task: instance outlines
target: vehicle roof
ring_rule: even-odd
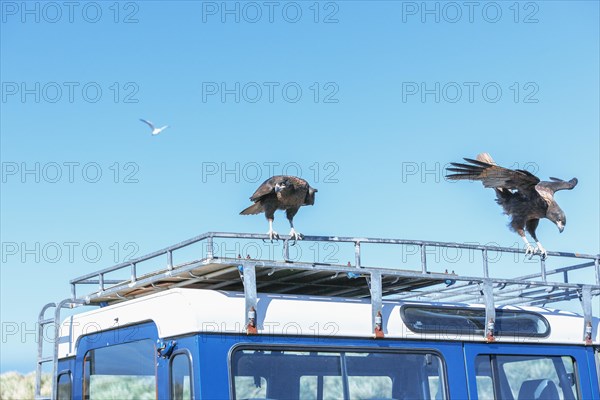
[[[59,358],[74,356],[78,341],[82,336],[150,321],[155,324],[160,338],[167,338],[196,333],[245,334],[245,300],[244,293],[184,288],[175,288],[73,315],[65,319],[61,326],[61,338],[59,346]],[[257,319],[258,335],[272,334],[277,335],[310,336],[314,335],[365,338],[374,338],[371,320],[371,303],[367,300],[299,295],[260,294],[258,298]],[[535,312],[546,318],[550,326],[548,337],[496,336],[498,342],[583,344],[584,317],[572,312],[536,307],[501,306],[496,309]],[[435,340],[483,342],[485,338],[481,334],[449,332],[443,329],[436,333],[418,333],[411,331],[402,319],[400,310],[410,304],[442,305],[442,303],[419,303],[412,301],[383,301],[384,334],[386,339]],[[595,345],[600,343],[599,318],[593,318],[593,336]],[[462,307],[483,308],[483,305],[453,304],[443,303],[444,307],[453,308]]]

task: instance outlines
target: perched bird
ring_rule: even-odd
[[[143,122],[146,124],[152,129],[151,134],[153,135],[157,135],[167,128],[168,128],[168,125],[166,125],[160,128],[156,128],[153,123],[143,119],[141,119],[139,120]]]
[[[578,182],[577,177],[567,181],[551,177],[549,181],[543,181],[528,171],[519,169],[513,170],[499,166],[494,161],[488,153],[481,153],[475,159],[463,158],[470,164],[456,163],[451,163],[452,167],[447,168],[447,178],[455,180],[480,180],[486,188],[494,188],[497,197],[496,202],[504,208],[504,213],[511,216],[510,227],[519,234],[525,243],[526,249],[526,254],[530,254],[530,259],[535,253],[539,252],[542,258],[546,258],[547,252],[537,238],[535,231],[541,218],[546,218],[555,223],[561,233],[564,229],[566,222],[566,216],[553,198],[555,191],[574,188]],[[526,238],[524,230],[528,232],[535,241],[537,247],[533,248]]]
[[[268,234],[270,239],[279,238],[279,235],[273,229],[274,214],[276,210],[286,210],[286,215],[291,227],[290,237],[295,240],[300,240],[304,236],[294,230],[293,219],[301,206],[308,205],[313,205],[315,201],[315,194],[318,190],[312,187],[303,179],[293,176],[278,175],[270,178],[263,182],[250,198],[255,204],[254,204],[240,212],[240,215],[245,215],[258,214],[264,212],[266,217],[269,222],[269,230]]]

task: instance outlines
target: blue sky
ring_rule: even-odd
[[[541,222],[537,233],[547,249],[594,254],[600,252],[599,4],[591,1],[511,2],[479,2],[470,9],[464,3],[388,1],[275,2],[272,8],[260,2],[212,2],[75,2],[72,9],[58,3],[2,1],[1,52],[2,264],[1,268],[2,370],[34,370],[36,315],[43,304],[69,296],[68,279],[114,264],[132,254],[138,256],[207,231],[267,232],[267,224],[262,216],[244,217],[238,215],[259,183],[273,173],[298,173],[319,189],[314,207],[303,208],[295,219],[298,230],[306,234],[399,238],[521,246],[518,236],[506,229],[507,219],[493,200],[493,192],[471,182],[446,183],[441,172],[445,164],[486,150],[502,165],[529,169],[542,177],[579,178],[579,184],[572,192],[558,192],[557,199],[569,218],[562,235],[548,220]],[[137,118],[145,118],[169,128],[155,138]],[[523,272],[521,263],[509,263],[495,273],[515,276]],[[276,216],[275,228],[284,234],[290,230],[282,213]]]

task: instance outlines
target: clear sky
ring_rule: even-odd
[[[505,228],[508,221],[494,201],[494,193],[473,182],[448,183],[441,177],[445,164],[486,150],[503,166],[525,168],[542,177],[579,178],[577,188],[556,195],[569,220],[562,234],[546,219],[537,231],[546,249],[596,254],[600,251],[599,102],[599,3],[595,1],[494,2],[403,2],[399,1],[267,2],[36,2],[1,1],[1,154],[2,162],[1,371],[35,369],[35,320],[43,304],[69,297],[69,279],[157,249],[208,231],[267,232],[268,225],[262,216],[239,216],[255,188],[273,172],[301,175],[318,189],[315,206],[300,209],[295,226],[304,234],[397,238],[523,246],[518,236]],[[535,264],[509,263],[493,271],[500,276],[535,272]],[[154,137],[139,117],[170,127]],[[282,234],[290,230],[282,213],[276,215],[275,228]]]

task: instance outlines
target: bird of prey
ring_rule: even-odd
[[[151,132],[152,135],[157,135],[159,134],[169,126],[167,125],[166,125],[160,128],[156,128],[152,122],[140,118],[140,121],[146,124],[150,127],[152,131]]]
[[[475,159],[463,158],[470,164],[458,163],[451,163],[452,167],[447,168],[448,173],[445,177],[455,180],[480,180],[486,188],[494,188],[497,197],[496,201],[504,209],[504,213],[511,217],[510,227],[520,235],[525,244],[527,254],[531,257],[538,252],[543,259],[548,254],[537,238],[535,231],[541,218],[547,218],[557,226],[561,233],[564,229],[566,222],[566,216],[554,199],[554,192],[566,189],[571,191],[578,183],[577,177],[567,181],[551,177],[549,181],[543,181],[528,171],[519,169],[513,170],[499,166],[494,161],[488,153],[481,153]],[[535,241],[537,247],[533,248],[526,238],[524,230],[528,232]]]
[[[279,238],[278,233],[273,230],[273,226],[274,214],[276,210],[285,210],[287,218],[291,226],[290,237],[295,240],[301,240],[303,235],[295,231],[293,223],[293,219],[301,206],[308,205],[313,205],[315,201],[315,194],[318,190],[312,187],[303,179],[293,176],[278,175],[270,178],[263,182],[250,198],[255,204],[254,204],[240,212],[240,215],[247,215],[258,214],[264,212],[266,217],[269,222],[269,230],[267,233],[270,239]]]

